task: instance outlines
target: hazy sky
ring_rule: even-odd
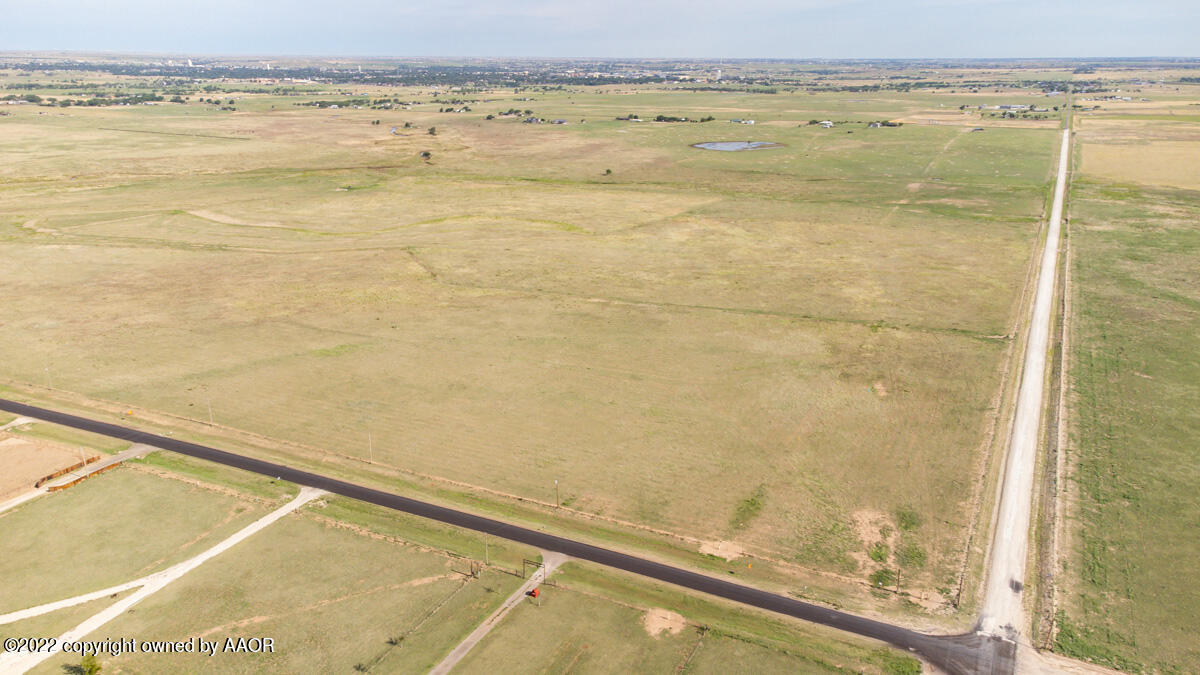
[[[803,58],[946,57],[1200,56],[1200,0],[636,0],[359,0],[348,2],[317,0],[0,0],[0,50],[97,50],[168,53],[420,56],[783,57]]]

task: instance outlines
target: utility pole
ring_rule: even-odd
[[[484,536],[485,554],[485,558],[484,565],[489,567],[489,542],[487,534],[485,532]]]
[[[371,462],[373,463],[373,438],[370,430],[368,429],[369,453],[369,457]]]
[[[556,508],[560,507],[561,503],[559,496],[559,480],[555,478],[554,482],[555,486],[556,498]]]
[[[207,398],[206,401],[210,419],[210,425],[215,425],[213,413],[211,405],[211,398]]]

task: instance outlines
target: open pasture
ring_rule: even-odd
[[[917,125],[868,129],[865,124],[958,103],[951,93],[730,94],[641,88],[627,95],[589,87],[515,100],[511,92],[487,92],[471,113],[439,113],[429,94],[409,111],[295,107],[307,97],[240,94],[236,113],[191,104],[85,109],[18,106],[0,121],[0,151],[19,159],[0,168],[0,284],[13,290],[0,343],[0,375],[184,416],[218,423],[492,490],[709,541],[732,540],[766,557],[866,580],[862,554],[901,526],[918,565],[905,571],[906,585],[944,600],[954,594],[994,411],[1049,182],[1054,129]],[[773,140],[784,147],[745,153],[709,153],[689,146],[712,140]],[[629,113],[719,117],[703,124],[615,121]],[[483,118],[511,107],[527,108],[566,126]],[[813,118],[839,121],[832,130],[806,124]],[[728,117],[755,117],[756,125],[730,124]]]
[[[1200,513],[1196,499],[1200,486],[1195,440],[1200,429],[1196,336],[1200,331],[1200,191],[1192,161],[1200,148],[1200,126],[1197,122],[1126,120],[1116,117],[1085,121],[1080,128],[1082,171],[1072,190],[1071,220],[1073,304],[1069,415],[1071,419],[1069,529],[1070,546],[1063,556],[1062,614],[1055,648],[1060,652],[1133,672],[1187,672],[1200,663],[1200,651],[1194,629],[1200,619],[1200,593],[1193,581],[1200,572],[1200,545],[1195,532]],[[1192,87],[1191,101],[1200,100],[1200,88]]]

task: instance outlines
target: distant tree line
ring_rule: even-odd
[[[11,95],[3,96],[0,100],[22,100],[29,103],[52,106],[67,107],[73,106],[90,107],[124,105],[134,105],[149,102],[159,102],[164,100],[164,96],[154,93],[140,93],[136,94],[126,94],[98,95],[88,99],[59,98],[55,97],[43,97],[35,94]],[[177,97],[171,101],[183,103],[183,100]]]

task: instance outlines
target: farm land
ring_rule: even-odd
[[[1064,68],[947,70],[943,87],[857,91],[894,73],[795,74],[810,86],[711,90],[650,83],[468,89],[429,85],[267,84],[226,78],[185,86],[155,77],[48,68],[0,70],[0,86],[24,96],[80,100],[97,91],[177,95],[152,105],[9,105],[0,119],[0,176],[0,284],[13,291],[0,344],[3,395],[101,413],[356,480],[720,573],[857,611],[904,616],[913,624],[962,626],[970,618],[987,536],[991,471],[1002,443],[1012,355],[1048,192],[1063,97],[1045,93],[1093,78]],[[783,147],[727,154],[690,147],[712,140],[770,141]],[[1043,105],[1047,112],[999,117],[976,106]],[[1141,102],[1105,102],[1101,110],[1161,115]],[[1174,96],[1175,84],[1146,84],[1139,95],[1159,101]],[[716,119],[702,123],[653,122],[657,115]],[[957,86],[957,74],[987,86]]]
[[[1200,595],[1192,581],[1200,571],[1200,548],[1195,534],[1200,486],[1195,440],[1200,429],[1200,373],[1195,356],[1195,337],[1200,327],[1200,165],[1200,86],[1186,84],[1153,100],[1082,113],[1077,117],[1078,147],[1070,210],[1071,281],[1068,361],[1066,507],[1066,545],[1061,548],[1060,616],[1055,646],[1063,654],[1134,672],[1187,672],[1200,663],[1200,650],[1193,629],[1200,620]]]
[[[261,454],[462,505],[747,579],[853,609],[917,615],[920,622],[960,622],[955,610],[972,602],[986,526],[985,477],[993,466],[1024,287],[1041,225],[1059,119],[993,119],[968,106],[1063,103],[1035,88],[777,92],[678,90],[661,85],[544,87],[455,93],[430,87],[269,87],[224,81],[219,96],[196,89],[183,103],[119,106],[11,105],[0,122],[0,148],[13,160],[0,169],[0,281],[14,292],[0,349],[6,388],[24,397],[180,423],[207,437],[253,435]],[[73,98],[72,87],[119,85],[122,92],[154,91],[153,78],[48,70],[0,76],[41,98]],[[774,141],[783,147],[734,153],[697,150],[692,143],[729,139]],[[1070,72],[972,73],[971,78],[1068,80]],[[718,118],[704,124],[618,121],[629,114]],[[946,113],[947,120],[868,129],[868,122]],[[550,122],[530,125],[497,113],[518,107]],[[385,98],[409,108],[370,109]]]

